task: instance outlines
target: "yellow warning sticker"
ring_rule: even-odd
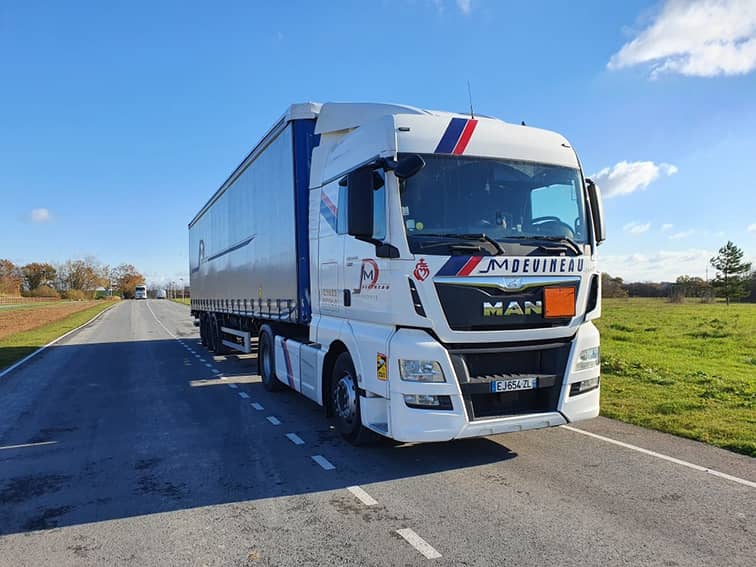
[[[387,381],[387,356],[378,352],[376,361],[377,367],[377,380]]]

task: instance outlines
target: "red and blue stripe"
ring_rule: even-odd
[[[436,275],[439,276],[469,276],[475,269],[481,261],[483,257],[481,256],[452,256],[442,267]]]
[[[458,155],[462,155],[466,148],[478,123],[478,119],[452,118],[443,135],[434,153]]]
[[[321,195],[320,214],[329,225],[336,233],[337,230],[337,217],[338,211],[336,206],[326,194],[324,191],[321,191]]]

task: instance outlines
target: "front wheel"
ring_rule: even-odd
[[[342,436],[350,443],[356,445],[361,445],[373,439],[372,432],[362,425],[359,397],[359,393],[357,385],[356,374],[352,360],[348,353],[342,353],[336,360],[331,381],[331,399],[333,411],[337,422],[337,427]]]
[[[270,328],[266,326],[260,331],[258,346],[258,369],[265,389],[272,392],[282,390],[283,384],[276,378],[275,369],[275,362],[274,337]]]

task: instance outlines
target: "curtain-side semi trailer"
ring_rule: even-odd
[[[287,386],[325,407],[346,439],[359,444],[374,432],[403,442],[439,441],[554,426],[597,416],[599,408],[599,334],[592,321],[601,315],[600,278],[595,251],[605,237],[600,190],[583,174],[575,151],[562,135],[491,118],[425,110],[403,105],[358,103],[293,104],[189,223],[191,313],[198,319],[202,343],[216,353],[251,351],[257,338],[259,374],[268,391]]]

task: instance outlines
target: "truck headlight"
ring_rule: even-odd
[[[580,371],[600,365],[600,347],[592,347],[581,351],[575,364],[575,370]]]
[[[437,361],[425,360],[399,360],[400,376],[403,381],[426,382],[446,382],[444,374],[440,365]]]

